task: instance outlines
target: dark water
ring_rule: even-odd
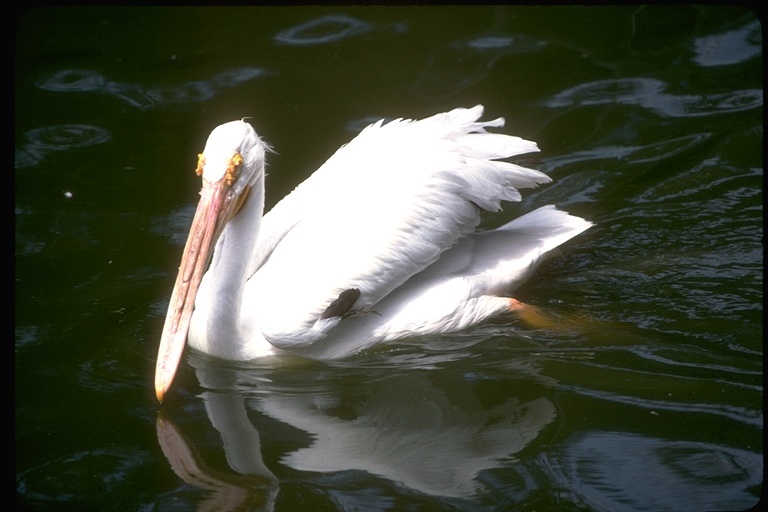
[[[762,241],[762,28],[755,14],[739,7],[429,8],[67,9],[30,11],[18,21],[15,72],[15,444],[17,500],[32,510],[536,510],[661,511],[744,510],[756,504],[763,488]],[[383,117],[418,117],[479,102],[490,117],[505,116],[508,132],[539,142],[543,163],[554,181],[486,219],[486,226],[496,226],[540,205],[555,204],[598,225],[565,246],[562,257],[548,262],[516,296],[540,308],[545,318],[537,323],[503,317],[463,333],[391,345],[332,364],[290,359],[229,366],[194,354],[185,357],[172,395],[160,411],[152,392],[152,371],[164,313],[199,184],[192,171],[210,128],[246,115],[278,153],[270,159],[267,203],[274,204],[367,122]]]

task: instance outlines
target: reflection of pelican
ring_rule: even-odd
[[[520,200],[519,189],[551,181],[544,173],[497,160],[538,150],[535,143],[507,135],[486,133],[484,128],[503,126],[503,118],[479,123],[482,106],[459,109],[416,122],[400,120],[369,126],[263,218],[265,146],[249,124],[237,120],[214,129],[199,160],[198,172],[203,178],[201,197],[183,255],[160,344],[155,381],[157,398],[161,401],[174,376],[189,331],[190,346],[223,359],[249,360],[284,349],[317,358],[343,357],[379,342],[415,335],[459,330],[497,313],[523,308],[519,302],[503,295],[526,279],[545,254],[592,225],[548,205],[490,232],[472,235],[483,210],[499,210],[501,200]],[[215,245],[213,260],[203,278]]]
[[[265,372],[265,367],[245,370],[231,368],[207,357],[193,356],[190,361],[202,386],[208,390],[202,396],[209,419],[221,435],[228,463],[235,473],[251,476],[261,498],[274,499],[278,493],[277,468],[269,469],[262,459],[262,446],[271,446],[274,459],[274,435],[281,436],[280,445],[289,449],[279,458],[282,463],[303,473],[301,479],[313,479],[320,475],[365,472],[402,485],[416,492],[440,497],[470,497],[481,489],[476,477],[483,471],[504,467],[511,456],[523,449],[556,417],[553,405],[543,397],[525,401],[512,396],[494,405],[483,405],[476,394],[477,383],[459,373],[443,373],[435,380],[433,371],[414,369],[404,374],[392,374],[389,370],[341,371],[323,366],[303,365],[293,371],[283,366],[275,373]],[[233,476],[209,471],[206,478],[183,478],[191,485],[215,490],[218,495],[239,497],[236,486],[244,482]],[[272,419],[266,425],[274,425],[273,420],[305,432],[312,438],[308,447],[304,437],[297,445],[288,443],[282,428],[269,427],[261,437],[248,415],[245,404]],[[350,385],[350,380],[364,379],[365,386]],[[212,488],[210,480],[221,482]],[[254,420],[264,416],[252,415]]]
[[[221,511],[272,510],[272,506],[277,490],[276,479],[262,462],[258,441],[258,434],[242,423],[238,408],[234,406],[225,419],[208,413],[212,419],[216,417],[227,422],[226,426],[217,426],[224,440],[229,464],[238,474],[233,475],[210,469],[201,459],[194,448],[170,419],[161,410],[156,421],[158,441],[174,472],[187,483],[195,487],[210,491],[210,495],[197,507],[197,511]],[[252,434],[255,434],[256,444],[254,449]],[[236,449],[228,448],[236,445]]]
[[[401,375],[387,379],[378,386],[351,413],[353,418],[341,418],[327,413],[321,405],[309,400],[280,400],[266,396],[259,402],[259,408],[272,417],[310,433],[314,439],[312,445],[284,456],[282,462],[296,469],[324,473],[349,470],[362,470],[403,484],[409,488],[425,494],[448,497],[466,497],[474,494],[479,486],[475,478],[481,471],[498,467],[499,460],[518,452],[534,439],[541,429],[555,418],[555,409],[549,401],[540,397],[524,404],[513,398],[493,407],[482,409],[473,393],[465,393],[459,402],[445,390],[437,388],[427,378]]]

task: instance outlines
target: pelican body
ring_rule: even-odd
[[[227,360],[249,360],[286,351],[318,359],[342,358],[381,342],[419,335],[457,331],[499,313],[520,308],[522,304],[507,295],[527,279],[548,252],[590,227],[591,223],[547,205],[491,231],[475,232],[482,211],[500,211],[502,201],[520,201],[520,190],[551,182],[547,174],[502,160],[538,151],[536,143],[513,136],[486,132],[486,128],[503,126],[504,120],[479,121],[484,109],[479,105],[470,109],[459,108],[418,121],[400,119],[372,124],[334,154],[315,172],[264,216],[265,155],[270,149],[247,122],[235,121],[214,128],[198,161],[197,174],[202,176],[202,190],[172,294],[160,344],[155,377],[156,394],[160,402],[170,386],[187,340],[194,349]]]

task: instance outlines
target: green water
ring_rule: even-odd
[[[754,13],[739,8],[707,6],[649,7],[422,8],[52,9],[29,11],[18,20],[15,71],[15,448],[17,501],[31,510],[390,510],[685,511],[749,509],[763,493],[762,242],[762,28]],[[552,204],[597,223],[539,270],[515,297],[540,308],[546,321],[531,323],[513,317],[496,319],[463,333],[398,343],[331,364],[285,358],[231,366],[192,353],[185,357],[172,394],[160,413],[151,387],[156,347],[199,184],[192,172],[208,131],[221,122],[246,116],[278,153],[270,156],[266,203],[273,205],[367,123],[380,118],[417,117],[483,103],[488,117],[505,116],[506,131],[538,142],[543,168],[555,181],[484,219],[484,227],[495,227],[541,205]]]

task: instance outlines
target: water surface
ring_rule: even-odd
[[[51,9],[29,11],[18,20],[15,79],[15,400],[17,500],[32,510],[507,510],[687,511],[748,509],[760,498],[763,484],[762,247],[762,26],[753,12],[739,8],[706,6],[652,7],[423,8]],[[168,402],[160,409],[152,393],[153,358],[199,184],[192,171],[208,132],[219,123],[246,116],[278,153],[270,155],[267,202],[271,207],[365,125],[380,118],[416,117],[484,103],[488,117],[506,117],[506,132],[539,142],[543,168],[555,181],[486,217],[483,227],[495,227],[541,205],[553,204],[597,223],[539,270],[515,297],[541,308],[543,321],[501,317],[459,334],[404,341],[331,363],[284,359],[232,365],[188,353]]]

